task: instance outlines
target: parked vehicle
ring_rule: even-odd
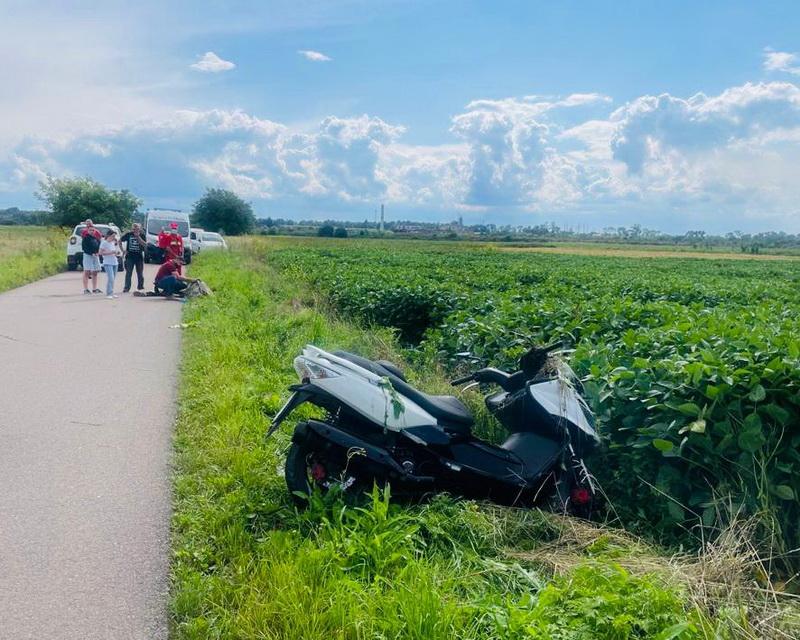
[[[177,232],[182,237],[184,250],[183,260],[189,265],[192,257],[192,245],[190,235],[190,226],[189,215],[183,211],[160,209],[150,209],[145,214],[144,224],[147,245],[145,255],[145,262],[161,263],[164,259],[163,251],[158,247],[158,236],[162,229],[170,230],[172,222],[177,224]]]
[[[200,252],[202,245],[202,238],[204,230],[200,228],[190,228],[190,237],[192,253],[196,254]]]
[[[349,352],[328,353],[309,344],[293,362],[301,382],[289,388],[294,392],[273,420],[268,436],[300,405],[309,402],[327,411],[325,418],[300,421],[294,431],[284,470],[287,486],[293,495],[310,493],[315,486],[325,490],[336,486],[347,492],[367,490],[374,483],[391,483],[393,495],[419,495],[438,490],[475,498],[489,498],[502,503],[524,505],[543,504],[581,516],[590,515],[597,488],[582,458],[599,443],[591,413],[575,387],[579,384],[566,365],[549,354],[556,348],[531,349],[520,359],[520,370],[511,374],[494,368],[482,368],[451,383],[455,385],[471,383],[500,387],[484,398],[488,410],[510,434],[500,447],[481,440],[472,434],[473,416],[457,397],[429,395],[409,385],[400,369],[388,361],[372,361]]]
[[[227,250],[227,244],[224,238],[219,233],[209,232],[204,232],[202,235],[201,247],[206,250],[218,249]]]
[[[80,266],[82,269],[82,234],[86,227],[84,224],[78,224],[74,229],[67,242],[66,248],[67,250],[67,269],[71,271],[77,270]],[[104,238],[109,229],[114,230],[118,238],[120,237],[120,230],[114,223],[108,223],[104,224],[96,224],[94,225]]]

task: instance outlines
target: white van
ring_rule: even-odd
[[[192,251],[193,255],[199,253],[202,247],[202,238],[204,230],[200,228],[190,228],[190,234]]]
[[[188,213],[176,210],[156,209],[150,209],[145,213],[144,226],[146,234],[147,248],[145,255],[145,261],[159,263],[163,262],[163,253],[158,244],[158,237],[162,229],[170,230],[172,223],[177,224],[177,232],[182,237],[184,250],[184,260],[187,264],[191,262],[192,250],[192,245],[190,237],[190,223]]]

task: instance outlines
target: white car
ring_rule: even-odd
[[[191,249],[193,254],[199,253],[202,247],[202,238],[204,230],[200,228],[191,228],[190,233]]]
[[[203,250],[220,249],[227,250],[228,248],[226,241],[220,234],[212,232],[203,232],[202,235],[201,245]]]
[[[74,229],[72,234],[67,241],[67,269],[71,271],[77,270],[79,266],[82,268],[82,234],[86,227],[84,224],[78,224]],[[105,237],[106,232],[110,229],[114,231],[119,239],[120,235],[120,230],[114,223],[107,223],[105,224],[95,224],[94,227]]]

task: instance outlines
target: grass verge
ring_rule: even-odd
[[[177,638],[351,639],[384,638],[549,638],[580,639],[769,637],[761,630],[754,635],[747,605],[729,597],[724,608],[711,609],[691,596],[688,586],[657,565],[634,571],[635,560],[655,553],[620,535],[609,542],[569,545],[575,556],[568,562],[557,541],[569,540],[576,523],[534,510],[513,510],[440,496],[425,505],[400,507],[391,503],[390,496],[376,491],[360,508],[346,507],[334,500],[318,498],[301,514],[291,507],[282,476],[283,457],[289,442],[290,424],[268,442],[263,441],[269,418],[279,407],[287,386],[296,380],[290,362],[309,341],[324,348],[344,348],[375,357],[397,357],[397,347],[388,331],[360,329],[319,312],[312,295],[297,282],[287,281],[258,256],[234,252],[201,255],[191,273],[206,280],[217,295],[187,304],[184,371],[176,438],[175,511],[173,522],[172,607],[173,636]]]
[[[65,261],[65,246],[67,235],[61,229],[54,228],[23,226],[0,226],[0,292],[10,289],[58,272],[64,269]]]

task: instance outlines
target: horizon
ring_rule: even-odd
[[[5,63],[0,75],[0,207],[37,208],[35,192],[43,176],[91,176],[114,190],[127,188],[144,200],[144,207],[190,208],[208,186],[230,189],[252,204],[257,217],[351,221],[370,220],[381,203],[395,220],[529,226],[553,222],[562,227],[642,226],[671,234],[699,228],[709,233],[800,232],[800,185],[796,179],[800,148],[800,44],[796,32],[800,6],[786,1],[762,7],[743,2],[676,3],[660,6],[631,2],[560,3],[400,2],[237,2],[233,8],[177,1],[165,7],[148,0],[133,8],[121,2],[26,3],[7,0],[0,5],[0,47]]]

